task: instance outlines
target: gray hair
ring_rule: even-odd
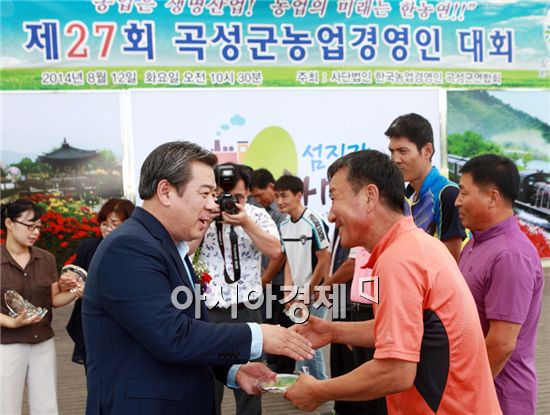
[[[179,196],[183,193],[185,186],[191,179],[191,162],[196,161],[201,162],[213,167],[217,164],[217,159],[216,155],[194,143],[187,141],[175,141],[163,144],[154,149],[147,157],[142,165],[140,173],[139,194],[141,199],[146,200],[150,199],[155,195],[158,185],[161,180],[166,180],[177,188]]]

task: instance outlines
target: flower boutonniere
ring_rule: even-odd
[[[212,278],[208,271],[207,267],[203,260],[200,257],[200,247],[198,247],[193,256],[192,263],[193,267],[199,283],[201,286],[201,294],[210,293],[210,287],[209,285],[212,280]]]

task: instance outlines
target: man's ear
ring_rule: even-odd
[[[434,153],[433,143],[426,143],[422,148],[422,153],[425,158],[430,161]]]
[[[163,206],[170,206],[171,202],[171,193],[170,193],[173,186],[165,179],[163,179],[158,183],[156,193],[158,198],[160,202]]]
[[[378,187],[374,184],[368,184],[365,188],[366,203],[367,209],[367,213],[371,213],[374,207],[377,203],[379,198],[379,191]]]
[[[492,208],[499,206],[503,198],[499,190],[495,187],[490,187],[487,191],[486,193],[488,197],[489,201],[489,207]]]

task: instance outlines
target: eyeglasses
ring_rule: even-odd
[[[120,223],[113,223],[110,221],[104,221],[100,223],[100,227],[105,228],[109,228],[114,229],[120,225]]]
[[[43,225],[39,224],[40,225],[33,224],[29,224],[15,220],[12,220],[13,222],[26,226],[30,232],[32,232],[36,230],[40,231],[38,232],[42,231],[43,227]]]

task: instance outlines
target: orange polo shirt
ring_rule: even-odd
[[[376,245],[366,266],[373,269],[373,276],[379,276],[379,304],[374,304],[375,320],[374,330],[375,350],[374,359],[392,358],[417,363],[417,372],[414,384],[409,390],[386,396],[389,414],[470,414],[495,415],[501,413],[488,361],[485,343],[475,303],[456,262],[443,243],[429,235],[414,225],[413,219],[409,216],[397,222]]]

